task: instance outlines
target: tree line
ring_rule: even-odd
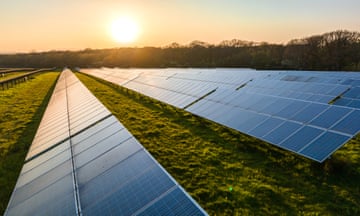
[[[130,67],[149,68],[176,67],[241,67],[261,69],[283,69],[306,70],[327,70],[350,71],[360,71],[360,33],[344,30],[339,30],[320,35],[316,35],[300,39],[295,39],[286,44],[257,43],[235,39],[221,42],[220,44],[215,45],[200,41],[194,41],[188,45],[182,45],[174,43],[164,47],[123,48],[103,49],[87,49],[79,51],[57,51],[10,54],[4,54],[0,55],[0,67],[29,67],[34,68],[57,67],[122,67],[126,68]]]

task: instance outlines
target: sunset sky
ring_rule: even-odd
[[[199,40],[215,44],[234,38],[251,41],[277,43],[285,43],[292,39],[305,37],[316,34],[342,29],[353,31],[360,31],[360,0],[354,0],[215,0],[77,0],[0,0],[0,53],[6,53],[57,50],[81,50],[87,48],[108,48],[126,46],[134,47],[153,46],[164,46],[174,42],[182,44],[187,44],[194,40]],[[129,18],[138,25],[138,34],[134,42],[121,43],[111,35],[111,24],[119,17],[125,17]]]

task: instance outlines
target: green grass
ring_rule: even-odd
[[[8,79],[19,76],[20,75],[22,75],[26,73],[30,73],[28,72],[14,72],[2,74],[0,71],[0,81]]]
[[[110,83],[81,74],[76,74],[85,84],[165,168],[193,197],[210,215],[360,215],[360,140],[359,136],[351,141],[334,154],[330,160],[320,164],[282,150],[256,139],[195,116]]]
[[[109,83],[80,74],[76,74],[88,87],[117,117],[170,173],[200,204],[211,215],[360,215],[360,140],[359,135],[335,153],[331,159],[322,164],[311,161],[279,149],[253,138],[161,103]],[[14,186],[25,155],[36,131],[58,73],[46,73],[0,93],[0,212],[4,211]]]
[[[21,83],[7,90],[1,91],[0,89],[0,215],[6,209],[8,201],[13,190],[21,168],[24,162],[24,159],[30,145],[35,134],[43,113],[46,107],[56,80],[59,74],[56,72],[49,72],[38,75],[24,83]]]

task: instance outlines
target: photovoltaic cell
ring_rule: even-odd
[[[53,169],[53,170],[47,172],[30,181],[25,185],[17,187],[16,188],[16,193],[12,200],[13,205],[16,206],[25,201],[29,199],[33,199],[33,196],[38,193],[49,187],[59,181],[60,181],[67,176],[71,174],[71,166],[70,161],[66,161]]]
[[[360,109],[360,100],[354,100],[356,99],[352,100],[350,104],[347,106],[354,108]]]
[[[21,174],[28,172],[33,169],[51,159],[58,156],[60,154],[62,154],[70,148],[70,144],[67,142],[62,143],[64,144],[59,145],[52,149],[48,151],[48,153],[43,155],[40,157],[35,158],[32,160],[24,164],[23,168],[22,166]]]
[[[330,107],[328,105],[322,104],[313,103],[311,104],[310,104],[300,111],[297,114],[290,118],[292,120],[300,122],[307,123],[319,115],[327,109]]]
[[[356,120],[360,119],[360,110],[355,110],[347,116],[334,126],[330,129],[335,130],[341,132],[346,133],[352,136],[353,136],[359,133],[360,129],[360,123]]]
[[[276,128],[271,132],[265,136],[264,136],[263,140],[267,141],[276,145],[278,145],[293,133],[301,127],[301,124],[296,123],[292,122],[284,122],[283,124]]]
[[[202,213],[193,203],[189,201],[185,193],[179,189],[177,187],[176,189],[170,192],[150,206],[141,212],[138,213],[138,215],[144,215],[142,216],[151,215],[166,215],[170,216],[181,215],[187,215],[198,216],[202,215]]]
[[[19,203],[14,206],[10,205],[5,215],[74,215],[76,214],[73,190],[73,186],[71,173],[53,184],[34,194],[29,198]]]
[[[352,110],[347,108],[341,107],[333,106],[331,107],[322,113],[317,117],[309,123],[309,124],[317,126],[324,128],[329,128],[335,123],[341,119],[349,113]]]
[[[228,126],[238,130],[246,132],[250,130],[258,125],[270,117],[261,114],[250,112],[248,112],[244,111],[242,116],[238,118],[236,118],[230,119],[232,120],[228,122]]]
[[[283,123],[285,121],[277,118],[269,118],[259,125],[250,131],[249,132],[250,135],[261,138],[263,137],[270,132],[276,128]]]
[[[339,99],[334,102],[334,105],[347,106],[353,101],[350,99],[345,98],[341,98]]]
[[[289,119],[302,110],[306,107],[309,103],[305,101],[300,101],[294,100],[296,101],[293,101],[282,107],[284,107],[285,108],[281,108],[273,115],[287,119]]]
[[[325,131],[315,128],[309,126],[305,126],[285,140],[285,141],[280,144],[281,147],[291,150],[295,152],[299,151],[301,149],[307,144],[309,143]]]
[[[348,141],[351,137],[335,133],[329,132],[324,134],[314,141],[301,151],[300,152],[301,154],[308,155],[320,162],[321,162],[337,149],[342,146],[344,142]]]
[[[360,87],[354,87],[344,94],[344,97],[349,98],[356,99],[360,99]]]

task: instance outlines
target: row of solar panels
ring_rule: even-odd
[[[278,71],[259,71],[247,69],[144,69],[84,69],[80,71],[114,83],[133,90],[195,114],[258,138],[277,146],[304,156],[319,162],[323,161],[360,131],[360,74],[353,72],[320,72]]]
[[[7,208],[5,215],[207,215],[204,211],[178,184],[144,148],[126,129],[88,90],[70,70],[65,70],[61,74],[35,137],[29,151]]]

